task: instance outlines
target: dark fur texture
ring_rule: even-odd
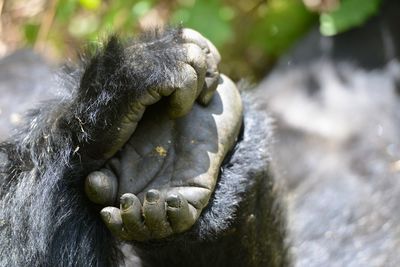
[[[399,95],[400,67],[400,17],[400,2],[388,0],[382,3],[381,13],[374,17],[363,26],[335,37],[321,37],[316,29],[296,46],[292,53],[283,58],[278,66],[260,85],[256,93],[259,103],[263,102],[264,108],[269,110],[275,119],[275,141],[272,147],[275,177],[286,181],[289,193],[289,226],[295,265],[307,267],[332,266],[397,266],[400,261],[399,215],[398,206],[400,199],[400,148],[400,99]]]
[[[144,266],[286,266],[290,258],[285,242],[286,234],[279,193],[273,175],[287,182],[289,194],[289,227],[296,266],[397,266],[399,261],[399,224],[400,168],[399,79],[400,35],[398,30],[400,6],[397,0],[383,2],[382,12],[363,27],[333,38],[321,38],[315,31],[305,38],[277,67],[256,90],[244,93],[245,107],[244,130],[233,152],[225,162],[214,194],[209,204],[193,228],[186,233],[156,242],[133,244]],[[102,92],[78,85],[83,71],[78,68],[63,75],[61,84],[66,95],[61,100],[44,105],[35,115],[37,119],[11,142],[3,143],[1,152],[0,266],[111,266],[123,263],[119,249],[121,245],[113,239],[100,221],[97,207],[91,205],[83,195],[82,182],[85,173],[102,165],[101,160],[90,160],[90,154],[77,156],[77,143],[90,139],[102,125],[115,122],[118,111],[110,109],[106,102],[113,103],[112,85]],[[110,60],[119,71],[120,61],[107,57],[107,53],[100,52],[87,67],[89,71],[86,77],[103,84],[116,85],[98,75],[107,73],[104,63]],[[275,141],[271,143],[271,122],[264,110],[268,110],[275,116]],[[56,115],[65,115],[66,121],[53,128]],[[173,39],[168,33],[162,44],[167,45]],[[110,47],[119,51],[118,42],[112,41]],[[75,115],[85,123],[80,125]],[[128,252],[132,252],[128,243]]]
[[[168,30],[162,33],[154,32],[127,43],[121,43],[114,37],[81,68],[66,68],[58,85],[62,95],[55,100],[49,100],[32,112],[24,128],[10,140],[1,144],[0,211],[0,266],[116,266],[124,263],[120,248],[121,244],[112,237],[100,219],[99,208],[89,202],[83,193],[83,180],[88,173],[102,166],[105,160],[94,156],[106,151],[115,138],[112,132],[106,131],[119,123],[122,114],[126,114],[130,103],[141,95],[144,90],[162,83],[166,72],[178,73],[175,63],[182,55],[178,45],[181,41],[180,30]],[[211,202],[194,227],[186,233],[160,241],[134,244],[145,266],[282,266],[286,261],[285,226],[277,193],[269,168],[269,141],[271,136],[270,119],[263,113],[247,104],[244,122],[244,131],[233,152],[222,167],[219,181]],[[152,42],[152,49],[144,50],[140,47],[141,42]],[[126,52],[128,46],[134,48]]]

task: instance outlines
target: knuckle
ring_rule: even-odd
[[[192,29],[186,28],[184,29],[183,30],[183,39],[187,41],[188,42],[192,42],[197,44],[201,49],[205,50],[205,52],[208,52],[209,49],[206,38],[204,37],[198,32]]]
[[[188,44],[184,44],[185,49],[187,54],[186,53],[187,60],[188,62],[196,64],[200,66],[201,67],[205,67],[206,65],[206,55],[201,48],[197,45],[190,43]]]

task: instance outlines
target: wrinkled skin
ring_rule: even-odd
[[[3,157],[0,172],[0,218],[5,224],[0,225],[0,266],[133,266],[244,266],[287,266],[290,260],[285,240],[286,232],[284,215],[278,189],[271,174],[269,150],[272,130],[271,120],[264,110],[258,110],[248,91],[242,94],[245,107],[243,117],[241,103],[234,84],[216,70],[220,55],[199,34],[192,31],[171,28],[147,31],[131,40],[112,38],[78,68],[72,66],[64,70],[60,77],[63,94],[45,103],[33,111],[21,133],[0,145],[0,153]]]
[[[220,60],[218,51],[210,42],[195,31],[186,29],[183,36],[188,42],[183,45],[187,55],[187,61],[181,65],[182,75],[171,84],[165,84],[154,90],[149,90],[137,103],[132,103],[132,113],[127,115],[121,126],[118,145],[113,144],[112,152],[116,146],[120,146],[118,153],[110,158],[104,168],[88,175],[85,185],[86,194],[93,202],[105,206],[101,212],[102,218],[112,233],[122,239],[141,241],[164,238],[176,233],[180,233],[190,228],[196,221],[204,207],[206,206],[215,187],[222,161],[234,144],[241,126],[242,116],[242,106],[239,94],[234,84],[225,76],[218,76],[217,65]],[[126,142],[126,134],[131,134]],[[167,113],[161,111],[168,109]],[[112,154],[108,151],[104,154]]]

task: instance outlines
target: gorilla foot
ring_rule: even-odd
[[[117,236],[123,239],[140,241],[164,238],[176,233],[182,232],[188,229],[193,225],[208,202],[216,184],[220,167],[224,158],[234,144],[241,125],[242,115],[242,108],[239,94],[234,84],[227,77],[223,76],[214,96],[207,107],[195,104],[187,116],[172,120],[167,115],[159,112],[165,107],[161,105],[155,106],[144,115],[132,137],[119,153],[107,164],[108,168],[91,173],[86,180],[86,191],[88,196],[93,202],[103,205],[113,205],[120,195],[120,208],[112,207],[107,207],[102,210],[102,217],[109,229]]]
[[[160,239],[171,235],[175,233],[179,233],[184,231],[191,227],[195,222],[197,218],[197,210],[191,205],[187,201],[184,197],[178,194],[171,194],[166,197],[160,191],[152,189],[147,192],[142,206],[140,200],[134,194],[128,193],[124,194],[120,200],[120,209],[113,207],[106,207],[100,212],[104,221],[113,234],[125,240],[129,240],[144,241],[150,239]]]

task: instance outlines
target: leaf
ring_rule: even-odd
[[[321,14],[320,19],[320,33],[326,36],[331,36],[347,30],[353,27],[361,25],[370,17],[375,14],[376,14],[379,9],[380,4],[381,0],[343,0],[339,8],[332,12],[326,13]]]
[[[312,13],[308,12],[302,2],[297,0],[268,0],[267,10],[260,23],[259,23],[251,30],[251,41],[258,44],[260,46],[269,54],[276,56],[278,56],[285,52],[293,43],[296,40],[306,32],[313,23],[316,17]]]
[[[210,0],[206,1],[197,1],[191,6],[178,9],[173,15],[171,20],[175,23],[180,24],[182,23],[184,27],[190,27],[200,32],[214,43],[218,47],[219,47],[233,37],[233,32],[229,21],[233,15],[229,7],[222,5],[219,0]]]
[[[73,15],[77,8],[77,0],[60,0],[57,5],[56,20],[63,23],[68,22]]]
[[[36,40],[38,33],[39,29],[39,25],[37,24],[31,24],[29,23],[24,25],[24,36],[26,40],[29,44],[34,44]]]
[[[83,7],[89,10],[95,10],[99,8],[101,4],[101,0],[79,0],[79,2],[81,5]]]
[[[151,8],[152,6],[150,2],[148,1],[138,1],[132,8],[132,14],[137,17],[140,17],[147,13]]]

